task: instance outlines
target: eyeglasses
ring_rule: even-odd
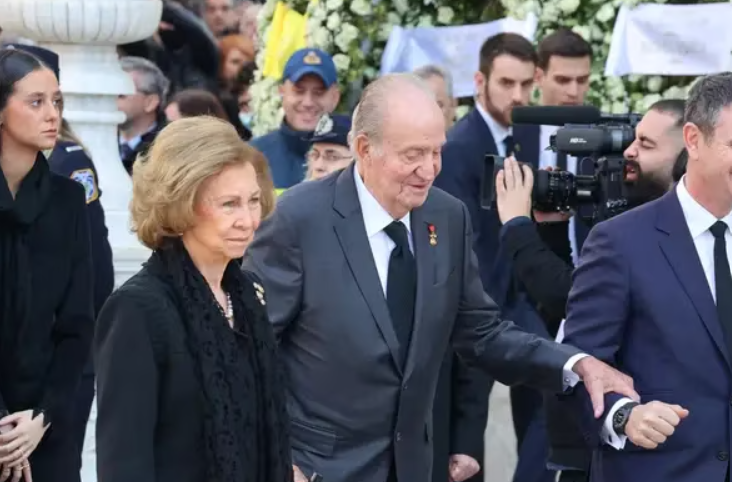
[[[349,155],[347,156],[341,155],[336,152],[331,150],[327,150],[322,153],[315,149],[311,149],[307,154],[307,161],[316,161],[322,158],[325,162],[329,163],[333,163],[346,160],[349,160],[353,157]]]

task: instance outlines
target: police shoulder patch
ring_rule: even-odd
[[[99,198],[99,190],[93,169],[87,168],[74,171],[70,176],[70,178],[79,183],[84,187],[86,195],[86,200],[87,204],[91,203]]]

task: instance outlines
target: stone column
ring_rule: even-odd
[[[162,10],[162,0],[0,0],[0,24],[4,31],[30,39],[60,55],[61,88],[64,94],[65,107],[64,116],[90,152],[98,172],[110,242],[113,248],[117,286],[136,272],[149,253],[130,232],[128,207],[131,194],[131,181],[120,161],[118,152],[117,127],[124,119],[124,115],[115,108],[117,95],[134,93],[134,86],[129,76],[119,68],[116,45],[148,38],[157,30]]]
[[[162,0],[0,0],[0,24],[5,32],[32,40],[60,55],[61,88],[64,94],[65,107],[64,116],[90,152],[98,172],[110,242],[113,249],[117,286],[137,271],[149,253],[130,232],[128,207],[131,195],[131,181],[120,161],[118,150],[117,127],[124,119],[124,115],[116,109],[116,97],[121,94],[133,94],[135,90],[132,80],[119,66],[116,46],[150,37],[157,29],[162,11]],[[96,482],[95,432],[96,410],[95,403],[89,420],[83,456],[82,478],[84,482]]]

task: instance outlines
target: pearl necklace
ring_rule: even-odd
[[[229,322],[233,322],[234,318],[233,305],[231,299],[230,293],[226,293],[226,308],[222,307],[220,303],[219,304],[217,300],[217,304],[221,312]]]

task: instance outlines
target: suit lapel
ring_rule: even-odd
[[[417,271],[417,291],[415,301],[415,316],[413,330],[405,370],[405,378],[414,370],[419,347],[432,347],[432,343],[420,341],[424,330],[425,320],[430,314],[430,303],[433,287],[438,279],[438,275],[441,265],[440,253],[449,252],[447,231],[449,227],[445,224],[431,207],[431,198],[429,197],[423,206],[411,212],[411,225]]]
[[[730,364],[730,355],[726,347],[723,331],[719,322],[714,301],[704,271],[697,254],[695,246],[684,217],[675,189],[663,197],[658,206],[659,211],[657,227],[660,233],[660,247],[684,289],[690,298],[705,327],[724,359]]]
[[[358,199],[354,178],[354,169],[353,164],[340,174],[336,182],[334,208],[338,215],[333,226],[346,259],[357,284],[388,347],[397,370],[402,372],[398,342],[391,319],[366,232],[362,213]]]

